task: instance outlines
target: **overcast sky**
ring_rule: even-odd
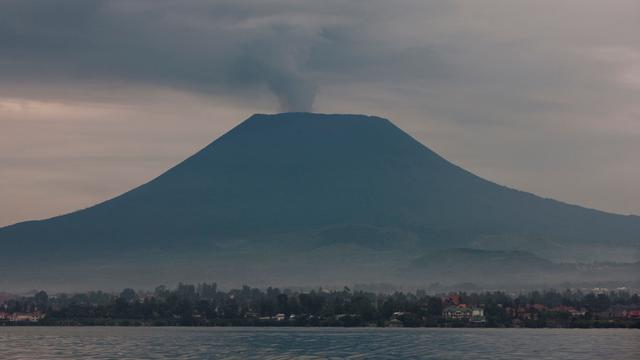
[[[265,1],[59,0],[55,1],[1,0],[0,5],[0,226],[23,220],[48,217],[95,204],[149,180],[196,151],[255,112],[304,111],[377,114],[386,117],[450,161],[494,182],[572,203],[619,213],[640,213],[640,2],[636,0],[609,0],[357,1]]]

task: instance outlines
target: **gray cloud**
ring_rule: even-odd
[[[367,21],[377,21],[378,14],[371,18],[360,18],[362,9],[371,5],[359,1],[345,8],[336,1],[319,6],[311,2],[274,1],[268,3],[256,1],[184,1],[63,0],[52,2],[10,0],[0,3],[0,47],[2,51],[0,78],[5,81],[34,81],[62,79],[82,82],[106,80],[145,83],[209,93],[240,93],[265,87],[276,95],[283,110],[311,111],[316,94],[318,78],[329,75],[370,78],[372,72],[378,73],[379,78],[425,76],[431,71],[424,61],[431,62],[431,50],[424,48],[401,48],[391,51],[375,44],[367,30]],[[370,3],[374,7],[381,7],[381,3]]]
[[[305,110],[328,112],[358,112],[388,116],[446,157],[491,180],[570,202],[616,211],[640,213],[640,195],[635,184],[640,182],[640,166],[634,154],[640,153],[640,36],[640,4],[635,0],[565,0],[561,1],[367,0],[338,1],[296,0],[154,0],[0,0],[0,102],[3,97],[61,102],[102,101],[141,107],[121,116],[127,119],[145,118],[147,129],[159,130],[152,121],[158,117],[140,93],[171,92],[164,101],[175,104],[176,122],[165,122],[163,141],[189,126],[199,135],[210,125],[190,119],[211,111],[199,101],[176,101],[177,92],[244,111]],[[186,144],[181,156],[205,143],[206,131],[197,142]],[[17,120],[6,126],[20,129]],[[177,159],[167,149],[166,158]]]

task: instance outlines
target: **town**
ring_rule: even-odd
[[[514,294],[500,291],[470,293],[454,292],[443,294],[427,294],[425,290],[379,294],[345,287],[340,290],[317,289],[312,291],[282,290],[275,288],[259,289],[246,286],[228,291],[220,291],[215,283],[194,285],[180,284],[173,290],[161,285],[153,291],[139,291],[125,289],[119,293],[93,291],[85,293],[48,295],[44,290],[21,296],[0,293],[0,325],[58,325],[179,326],[325,326],[347,327],[360,326],[385,327],[477,327],[640,328],[640,298],[638,293],[624,289],[617,290],[597,289],[589,291],[575,290],[557,291],[553,290],[535,291]]]

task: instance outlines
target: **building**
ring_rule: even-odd
[[[469,307],[463,304],[456,306],[450,306],[444,309],[443,313],[443,317],[448,320],[462,321],[477,322],[485,322],[484,309],[478,308]]]
[[[444,303],[453,306],[457,306],[461,304],[462,300],[460,295],[458,294],[453,293],[448,296],[448,297],[444,299]]]
[[[45,315],[39,312],[34,312],[32,313],[14,313],[9,315],[9,321],[14,322],[37,322],[43,318],[44,316]]]
[[[406,315],[408,314],[408,313],[400,311],[392,313],[392,318],[395,319],[400,319]]]
[[[247,318],[251,319],[255,319],[259,318],[259,314],[255,312],[248,312],[246,313],[245,313],[244,317]]]
[[[604,311],[596,313],[594,317],[601,319],[620,319],[629,318],[629,311],[635,310],[628,306],[622,305],[614,305]]]
[[[627,313],[627,318],[632,319],[640,319],[640,309],[636,309],[634,310],[628,310]]]
[[[472,308],[472,312],[471,317],[469,320],[471,322],[483,323],[487,321],[486,320],[484,314],[484,309],[480,308]]]

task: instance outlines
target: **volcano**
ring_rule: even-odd
[[[156,275],[221,276],[248,281],[259,278],[296,282],[308,279],[330,282],[347,273],[354,276],[351,281],[373,281],[379,272],[387,273],[433,251],[469,248],[518,254],[524,251],[549,260],[615,260],[616,254],[634,252],[640,247],[640,217],[612,214],[555,201],[492,183],[452,164],[385,119],[373,116],[288,113],[272,115],[256,114],[181,163],[146,184],[95,206],[46,220],[24,222],[0,229],[1,262],[7,264],[3,271],[26,273],[19,269],[28,268],[29,279],[68,278],[105,280],[126,269],[144,284]]]

